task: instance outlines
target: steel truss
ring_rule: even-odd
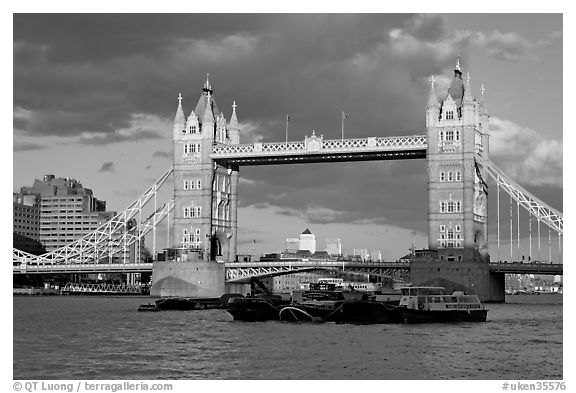
[[[340,261],[271,261],[269,262],[242,262],[226,263],[226,278],[227,282],[245,282],[252,277],[270,277],[321,270],[340,270],[354,274],[367,274],[380,277],[404,281],[408,280],[410,271],[409,262],[352,262],[348,261],[344,262]]]
[[[143,207],[155,196],[160,188],[171,175],[174,170],[171,168],[166,172],[136,200],[121,212],[89,234],[57,250],[38,256],[27,253],[17,249],[13,249],[13,261],[14,265],[23,263],[38,264],[85,264],[96,263],[104,259],[110,259],[112,255],[126,250],[133,244],[141,239],[171,212],[174,206],[174,199],[172,199],[154,212],[144,220],[133,225],[133,219],[142,212]]]
[[[493,162],[484,159],[477,155],[475,158],[477,163],[485,169],[488,174],[492,177],[499,187],[501,187],[522,207],[526,210],[538,220],[541,221],[557,232],[559,235],[563,235],[563,216],[561,212],[551,207],[547,204],[534,196],[503,173]]]

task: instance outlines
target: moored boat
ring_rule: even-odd
[[[247,321],[251,322],[273,320],[279,320],[280,311],[282,307],[276,304],[270,299],[263,297],[237,297],[229,299],[226,307],[226,311],[231,314],[234,320]]]
[[[449,295],[444,293],[444,287],[406,287],[402,289],[402,296],[399,305],[401,308],[402,318],[403,322],[409,323],[430,322],[486,322],[488,310],[487,311],[476,295],[470,295],[460,291],[456,291]]]

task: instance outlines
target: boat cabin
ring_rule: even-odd
[[[465,310],[484,309],[477,295],[469,295],[460,291],[456,291],[450,295],[444,293],[445,288],[441,287],[406,287],[401,288],[402,296],[399,305],[411,309],[434,311]]]

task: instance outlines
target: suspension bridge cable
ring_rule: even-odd
[[[558,239],[559,255],[559,263],[562,263],[562,256],[561,239],[561,235],[562,234],[558,233]]]
[[[548,242],[549,256],[548,262],[550,263],[552,262],[551,247],[551,230],[549,226],[548,229],[549,234],[548,238]]]
[[[517,202],[517,257],[518,259],[517,260],[519,261],[521,257],[520,246],[520,211],[519,209],[520,205],[518,201]]]
[[[529,212],[529,258],[531,261],[532,257],[532,233],[531,216],[531,212]]]
[[[510,256],[512,262],[513,260],[513,211],[512,196],[510,196],[510,242]]]
[[[498,257],[498,261],[501,261],[500,248],[500,196],[499,198],[500,192],[500,186],[498,182],[497,185],[497,241]]]
[[[541,259],[541,243],[540,226],[540,220],[538,217],[538,261],[542,260]]]

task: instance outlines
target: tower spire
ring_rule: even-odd
[[[233,109],[230,120],[229,124],[232,125],[236,126],[238,125],[238,121],[236,112],[236,108],[237,106],[235,101],[233,101],[232,108]]]
[[[179,93],[178,98],[178,105],[174,120],[175,123],[185,123],[185,117],[182,106],[182,97],[181,93]]]
[[[431,108],[435,107],[440,104],[439,103],[436,95],[435,88],[435,84],[436,80],[434,76],[432,75],[429,81],[430,81],[430,89],[428,101],[427,106],[427,108]]]
[[[473,98],[471,92],[470,81],[471,77],[469,71],[466,76],[466,84],[464,90],[464,92],[463,103],[467,103],[472,104],[473,102]]]
[[[233,109],[228,127],[230,140],[232,144],[239,144],[239,133],[240,131],[236,112],[236,108],[237,106],[235,101],[233,101],[232,108]]]
[[[212,94],[213,92],[210,82],[209,77],[210,76],[208,72],[206,75],[206,80],[204,84],[203,90],[204,92]]]

